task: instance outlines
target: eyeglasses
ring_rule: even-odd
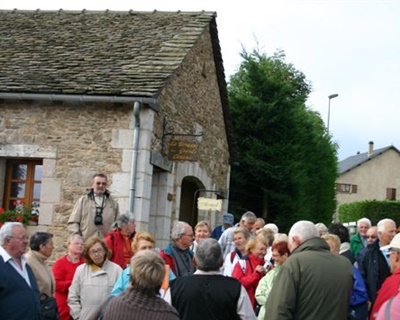
[[[98,249],[96,250],[90,250],[89,253],[91,255],[101,254],[104,253],[104,249]]]
[[[193,233],[191,234],[182,234],[182,236],[188,236],[192,238],[194,237]]]
[[[14,236],[10,236],[9,238],[15,238],[21,241],[28,241],[29,239],[29,237],[27,236],[18,237]]]
[[[376,239],[377,237],[378,236],[368,235],[367,234],[367,238],[369,238]]]
[[[107,183],[105,182],[96,182],[96,185],[107,185]]]

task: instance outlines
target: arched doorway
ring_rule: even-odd
[[[195,177],[191,176],[186,176],[182,181],[181,190],[180,205],[179,216],[179,220],[184,221],[188,223],[193,227],[196,225],[198,217],[197,205],[197,199],[199,196],[199,192],[196,192],[200,189],[204,189],[204,185],[202,184],[200,180]]]

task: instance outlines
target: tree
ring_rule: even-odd
[[[332,143],[319,114],[306,108],[306,101],[311,89],[311,85],[302,72],[295,69],[293,65],[285,62],[284,51],[278,51],[271,58],[254,50],[250,55],[244,51],[242,55],[243,60],[237,73],[232,76],[228,87],[230,108],[234,131],[234,137],[239,165],[232,167],[230,191],[230,211],[238,213],[247,210],[252,210],[258,215],[275,222],[286,231],[296,220],[305,219],[319,222],[330,223],[335,206],[334,191],[337,169],[337,146]]]

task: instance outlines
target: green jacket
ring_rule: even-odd
[[[359,252],[364,248],[360,234],[357,232],[356,234],[351,237],[350,243],[351,251],[354,257],[356,258]]]
[[[353,283],[353,275],[351,263],[348,259],[342,256],[334,254],[329,251],[329,247],[325,240],[318,238],[313,238],[303,242],[300,246],[295,249],[280,270],[275,280],[273,287],[266,303],[265,319],[272,320],[297,319],[300,320],[346,320],[348,315],[349,305]]]

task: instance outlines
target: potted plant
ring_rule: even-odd
[[[31,218],[31,211],[29,208],[25,207],[23,203],[21,202],[17,202],[15,203],[15,207],[14,209],[4,210],[4,209],[0,207],[0,228],[4,223],[9,222],[20,222],[25,225],[28,225]]]

